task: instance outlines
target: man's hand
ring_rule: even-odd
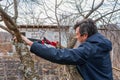
[[[33,42],[26,37],[22,35],[21,36],[23,40],[27,45],[32,46]]]
[[[22,35],[21,36],[22,39],[27,45],[32,46],[33,42],[26,37]],[[16,37],[15,36],[13,39],[16,43],[17,41]]]

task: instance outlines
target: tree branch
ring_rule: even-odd
[[[115,3],[115,4],[112,11],[114,12],[115,8],[117,4],[118,0],[116,0]],[[113,13],[110,15],[109,21],[108,19],[108,25],[112,17]]]
[[[14,0],[14,19],[15,23],[18,17],[18,10],[17,7],[18,9],[18,4],[17,0]]]
[[[2,25],[0,25],[0,29],[1,28],[6,31],[7,31],[13,35],[14,35],[14,33],[8,29],[8,28]]]
[[[119,9],[112,11],[100,17],[93,21],[95,22],[99,21],[99,20],[108,15],[115,12],[120,11],[120,9]]]
[[[22,42],[22,40],[19,30],[18,31],[17,26],[10,16],[6,13],[4,11],[1,6],[0,4],[0,14],[4,22],[9,29],[13,31],[16,36],[18,42]]]
[[[101,4],[98,4],[95,8],[90,10],[90,12],[84,17],[87,18],[95,11],[103,4],[104,0],[103,0],[99,3]]]
[[[58,5],[57,4],[57,0],[55,0],[55,15],[57,22],[57,23],[59,30],[59,44],[61,45],[61,31],[59,21],[57,15],[57,11]],[[59,47],[61,48],[61,46]],[[60,5],[59,4],[59,6],[60,6]]]
[[[75,4],[78,11],[80,15],[84,18],[85,18],[85,17],[80,10],[78,4],[77,6],[77,1],[75,0]],[[81,8],[81,10],[82,10],[82,9]]]
[[[6,13],[5,12],[2,8],[0,4],[0,13],[1,17],[5,19],[11,23],[11,25],[12,25],[16,27],[17,27],[17,26],[9,15]],[[13,28],[14,28],[14,27],[13,26]]]

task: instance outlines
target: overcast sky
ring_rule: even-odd
[[[55,0],[36,0],[34,1],[39,1],[39,4],[35,4],[34,2],[30,2],[31,1],[27,0],[28,2],[24,2],[21,0],[20,0],[21,2],[19,3],[18,12],[19,10],[18,24],[28,24],[32,23],[39,24],[44,23],[48,24],[51,23],[53,24],[50,19],[49,20],[47,17],[49,16],[52,20],[53,19],[54,22],[56,22],[55,17]],[[70,1],[76,1],[74,0],[63,0],[62,5],[59,6],[60,9],[58,10],[58,14],[62,14],[69,15],[70,13],[74,13],[77,11],[72,8],[74,8],[73,5],[67,3]],[[94,0],[85,0],[88,2],[86,3],[87,2],[82,3],[83,10],[88,10],[92,5],[92,1]],[[108,3],[107,0],[105,0],[104,6],[101,7],[101,13],[104,10],[110,9],[110,7],[114,7],[112,5],[112,3]],[[0,3],[1,5],[5,5],[9,3],[11,3],[9,2],[14,0],[2,0]],[[9,10],[8,10],[10,13],[11,16],[13,11],[13,6],[10,6]],[[98,3],[102,0],[95,0],[95,5],[100,4]],[[45,13],[44,7],[47,11],[47,15],[48,14],[46,17],[46,12]],[[38,18],[36,19],[40,22],[39,23],[34,19],[32,18]],[[56,0],[58,1],[57,3],[59,4],[61,0]],[[45,7],[41,6],[44,5],[45,5]],[[119,8],[120,8],[120,6],[116,7]],[[120,4],[120,0],[118,0],[119,2]],[[2,23],[0,23],[0,24],[4,24]],[[47,18],[48,19],[44,19],[46,18]]]

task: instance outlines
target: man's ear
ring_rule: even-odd
[[[84,34],[84,38],[88,39],[86,38],[88,38],[88,34]]]

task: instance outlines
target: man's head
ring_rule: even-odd
[[[84,20],[77,22],[74,26],[74,27],[76,34],[76,38],[77,38],[79,42],[83,42],[89,37],[98,32],[97,28],[93,20],[91,19],[84,19]]]

